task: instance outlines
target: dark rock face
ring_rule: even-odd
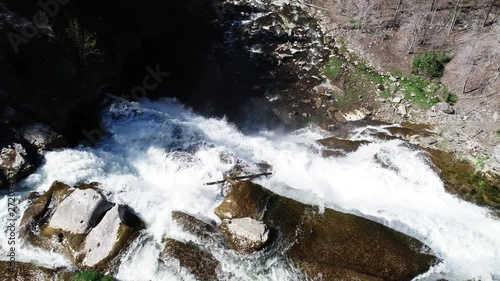
[[[364,276],[362,280],[409,280],[426,271],[436,262],[436,257],[419,252],[426,247],[417,240],[372,221],[353,215],[343,213],[328,209],[322,214],[316,208],[278,195],[250,182],[237,182],[229,192],[223,203],[216,210],[216,214],[223,218],[234,218],[249,217],[260,218],[275,233],[274,246],[286,249],[289,256],[297,264],[308,265],[306,271],[313,275],[320,274],[325,274],[333,279],[340,276],[346,280],[356,280],[353,276]]]
[[[205,251],[198,246],[190,242],[186,243],[169,238],[165,239],[165,246],[164,253],[165,255],[179,260],[181,266],[185,268],[199,280],[204,281],[213,281],[217,280],[217,269],[219,265],[218,261],[209,253]]]
[[[333,149],[339,149],[345,152],[352,152],[357,150],[361,145],[367,144],[370,142],[364,141],[354,141],[336,138],[337,137],[329,137],[329,138],[318,140],[318,142],[328,148]]]

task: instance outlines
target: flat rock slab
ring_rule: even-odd
[[[266,225],[262,222],[248,217],[244,218],[228,220],[224,220],[222,223],[221,228],[226,235],[231,245],[236,251],[245,252],[253,252],[261,249],[269,239],[269,230]]]
[[[48,227],[52,229],[57,229],[68,232],[72,234],[86,234],[97,224],[98,220],[112,205],[112,203],[108,202],[100,193],[92,189],[77,189],[69,196],[63,200],[54,213],[49,223]]]

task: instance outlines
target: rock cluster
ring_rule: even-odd
[[[54,182],[50,189],[31,203],[25,212],[20,225],[20,232],[31,245],[45,249],[63,253],[76,263],[88,268],[105,269],[110,269],[110,262],[135,239],[139,230],[144,227],[143,222],[126,206],[112,203],[108,201],[97,187],[97,184],[81,185],[74,188],[59,182]]]

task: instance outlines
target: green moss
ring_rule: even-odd
[[[351,19],[350,18],[349,23],[353,28],[357,29],[361,29],[362,28],[362,24],[357,20],[355,19]]]
[[[486,156],[483,155],[479,157],[476,161],[476,167],[478,167],[480,169],[484,169],[484,168],[486,164],[486,162],[489,158]]]
[[[430,78],[439,78],[443,76],[444,69],[446,64],[451,61],[452,57],[446,51],[437,51],[427,52],[423,54],[415,56],[413,61],[412,68],[412,73],[417,75],[421,75]]]
[[[115,279],[109,275],[105,275],[95,271],[83,271],[79,273],[71,280],[74,281],[114,281]]]
[[[437,85],[433,84],[422,78],[414,76],[407,78],[401,80],[400,85],[400,89],[403,93],[406,99],[409,100],[418,107],[424,109],[429,108],[439,102],[439,99],[432,93]]]
[[[496,133],[497,136],[500,137],[500,130],[497,130]]]
[[[342,68],[342,61],[337,57],[332,57],[328,63],[322,68],[323,73],[332,81],[337,79],[341,72]]]

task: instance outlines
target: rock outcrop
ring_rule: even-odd
[[[126,206],[111,203],[106,199],[94,184],[88,185],[80,185],[74,188],[59,182],[54,182],[50,189],[31,203],[25,212],[20,225],[20,233],[31,245],[48,250],[63,253],[76,263],[81,263],[86,267],[101,269],[106,269],[119,254],[124,249],[130,244],[144,226],[143,222]]]
[[[240,252],[249,253],[259,250],[264,247],[265,243],[269,240],[269,230],[265,224],[260,221],[247,217],[247,218],[234,219],[230,220],[227,219],[222,221],[221,228],[229,241],[233,249]]]
[[[222,219],[233,219],[249,217],[263,221],[277,235],[273,235],[272,247],[281,247],[298,267],[307,268],[303,271],[311,276],[321,275],[327,280],[410,280],[429,269],[437,260],[434,256],[421,252],[426,250],[426,246],[417,240],[375,222],[350,214],[345,214],[328,208],[321,214],[316,207],[304,204],[278,195],[256,184],[247,181],[235,183],[222,203],[214,212]]]

